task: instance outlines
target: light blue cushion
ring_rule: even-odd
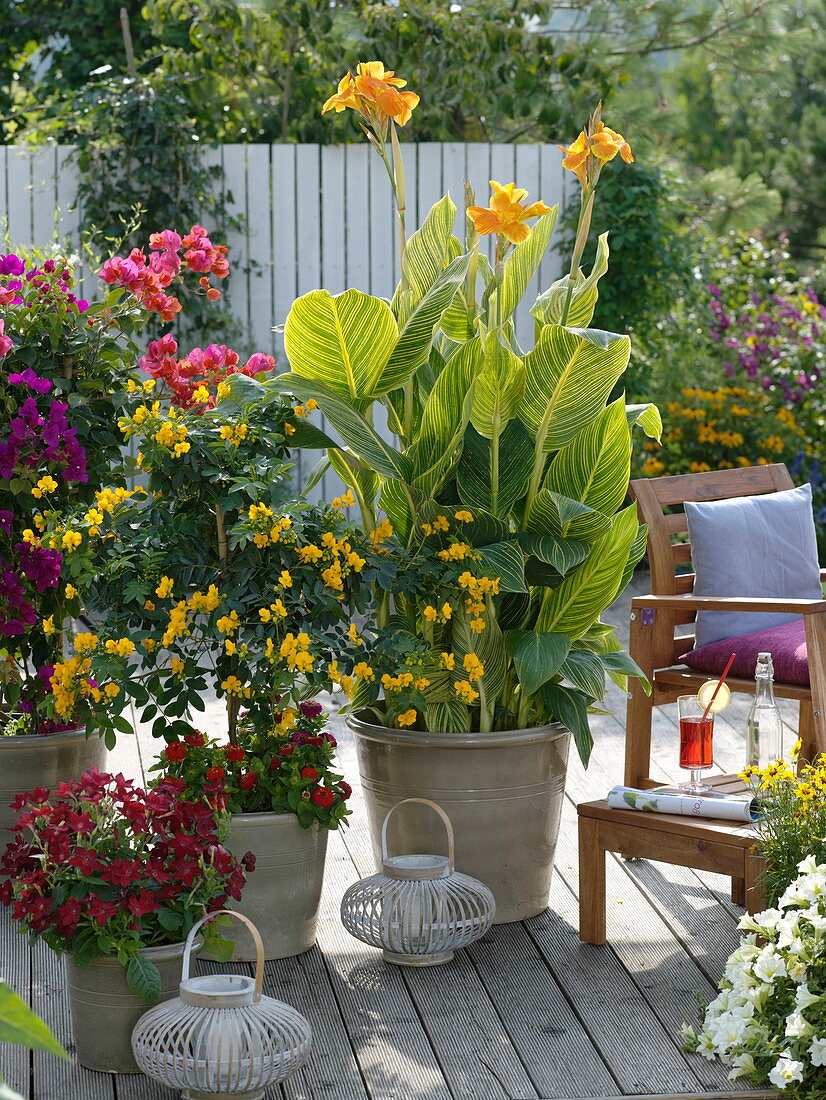
[[[816,536],[812,508],[811,486],[807,484],[798,488],[763,495],[700,503],[686,502],[685,509],[696,577],[693,591],[695,595],[786,598],[821,598]],[[792,621],[800,616],[786,614],[702,611],[697,614],[695,647],[705,646],[719,639],[751,633]]]

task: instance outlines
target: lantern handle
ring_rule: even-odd
[[[258,930],[252,921],[241,913],[226,909],[210,912],[195,924],[188,935],[185,945],[182,964],[182,982],[190,977],[190,958],[196,933],[207,922],[220,915],[228,915],[243,922],[248,928],[254,941],[256,949],[255,994],[255,1001],[260,1000],[263,987],[264,949],[262,939]]]
[[[389,820],[393,813],[406,803],[419,803],[430,807],[438,814],[445,826],[448,843],[448,860],[451,873],[455,870],[455,851],[454,832],[450,818],[441,806],[429,799],[417,797],[410,797],[400,801],[388,811],[382,826],[381,839],[382,859],[386,861],[388,857],[387,844],[387,831]]]

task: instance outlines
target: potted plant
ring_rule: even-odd
[[[147,497],[123,499],[104,519],[95,590],[96,633],[88,642],[89,667],[77,672],[56,668],[71,684],[106,671],[121,640],[128,637],[140,662],[123,681],[123,689],[157,737],[171,745],[163,756],[165,770],[177,763],[169,754],[182,753],[195,794],[195,761],[215,755],[224,771],[234,756],[258,760],[256,769],[238,769],[238,781],[250,782],[290,737],[309,736],[303,765],[331,778],[320,793],[286,767],[283,780],[270,772],[267,786],[233,790],[230,801],[234,818],[228,843],[257,849],[264,860],[277,860],[279,848],[288,842],[303,862],[286,870],[281,904],[289,902],[289,918],[274,908],[265,937],[272,958],[305,950],[312,945],[328,829],[344,817],[344,790],[329,770],[333,742],[322,732],[314,695],[350,673],[360,660],[358,623],[369,610],[371,589],[362,579],[380,559],[370,539],[354,530],[344,515],[355,501],[349,492],[323,508],[292,497],[289,447],[296,441],[324,439],[306,420],[315,403],[297,407],[255,379],[273,368],[272,358],[254,354],[243,368],[238,354],[222,345],[181,353],[171,336],[152,343],[139,365],[153,378],[126,395],[120,425],[124,437],[139,446],[138,460],[147,482]],[[204,738],[195,727],[210,690],[226,703],[225,749]],[[297,777],[310,802],[298,815],[281,797]],[[247,828],[266,833],[260,848],[245,839]],[[313,796],[334,801],[321,806]]]
[[[137,350],[133,336],[153,313],[169,320],[181,306],[169,289],[191,271],[199,271],[199,291],[214,297],[220,292],[204,285],[209,275],[224,276],[223,254],[194,229],[186,238],[157,234],[149,257],[137,249],[114,266],[132,289],[113,288],[91,303],[78,298],[73,289],[73,263],[58,251],[0,255],[0,362],[0,401],[5,415],[0,433],[0,644],[0,828],[12,824],[9,803],[16,792],[78,776],[90,766],[103,766],[106,752],[93,707],[72,716],[56,714],[49,676],[66,645],[64,623],[83,614],[86,589],[96,575],[100,525],[113,505],[130,495],[124,487],[131,466],[124,456],[116,418],[130,386]],[[112,260],[103,266],[106,281],[113,282]],[[114,731],[111,725],[104,730],[111,746]]]
[[[611,394],[629,362],[629,337],[590,328],[601,277],[608,265],[608,243],[603,234],[589,275],[579,268],[600,171],[616,155],[632,160],[627,143],[594,115],[563,160],[583,185],[580,215],[570,272],[536,299],[536,344],[525,353],[516,341],[512,316],[549,243],[556,213],[512,184],[496,183],[489,207],[468,206],[465,244],[452,235],[455,207],[447,195],[432,208],[418,232],[404,240],[404,173],[396,126],[406,124],[418,98],[377,61],[347,75],[323,110],[355,110],[393,185],[400,229],[401,279],[391,303],[353,289],[334,297],[320,289],[296,300],[285,323],[285,347],[291,370],[266,385],[317,403],[339,438],[327,437],[328,459],[352,490],[393,577],[379,587],[378,630],[369,636],[350,702],[377,859],[380,825],[391,806],[404,795],[430,798],[445,806],[456,828],[457,865],[493,888],[499,921],[521,919],[545,908],[559,818],[570,731],[585,762],[592,749],[587,709],[603,697],[606,674],[621,680],[639,671],[599,616],[623,589],[644,549],[645,534],[626,498],[633,423],[657,435],[660,417],[650,405],[630,410]],[[400,839],[411,851],[431,851],[430,824],[421,818]],[[396,445],[381,437],[373,426],[375,405],[383,404]],[[493,265],[479,250],[479,236],[496,237]]]
[[[131,1053],[131,1029],[148,1005],[175,996],[178,987],[184,940],[193,926],[207,913],[223,908],[227,897],[239,898],[245,871],[255,865],[251,858],[239,862],[221,844],[211,806],[182,800],[183,783],[169,780],[147,793],[122,777],[91,770],[77,780],[60,784],[51,792],[40,788],[17,797],[16,833],[0,860],[0,900],[32,939],[41,939],[65,957],[74,1037],[80,1065],[109,1072],[138,1072]],[[209,939],[210,951],[221,951],[219,939]]]
[[[335,738],[325,730],[326,720],[321,704],[312,699],[299,702],[294,727],[283,727],[283,712],[275,711],[258,697],[238,718],[235,743],[228,743],[194,732],[166,746],[154,770],[184,781],[183,795],[189,799],[204,798],[219,810],[230,814],[226,846],[236,853],[252,851],[259,872],[246,887],[242,900],[231,906],[252,920],[261,934],[267,959],[290,957],[310,949],[315,941],[328,832],[346,821],[351,787],[334,769]],[[228,932],[234,943],[234,958],[239,961],[254,958],[243,934],[236,939]]]

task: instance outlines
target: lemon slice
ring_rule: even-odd
[[[720,713],[728,707],[731,700],[731,692],[727,685],[723,683],[720,687],[714,700],[710,708],[710,713],[715,714]],[[698,699],[704,710],[708,706],[717,687],[719,682],[718,680],[708,680],[700,688],[698,692]]]

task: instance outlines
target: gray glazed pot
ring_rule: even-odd
[[[456,870],[476,877],[492,890],[496,903],[495,923],[508,923],[537,915],[547,907],[566,778],[570,731],[558,724],[523,730],[484,734],[422,733],[389,729],[350,717],[347,721],[355,735],[359,768],[368,812],[376,866],[381,869],[381,827],[387,812],[404,798],[427,798],[445,808],[455,830]],[[395,853],[441,853],[445,842],[435,815],[419,812],[421,807],[411,806],[392,816],[387,847]]]
[[[301,828],[294,814],[250,813],[232,815],[225,845],[239,859],[248,851],[253,851],[257,868],[248,876],[241,902],[230,902],[228,907],[247,917],[256,925],[262,937],[266,959],[286,958],[306,952],[314,945],[326,854],[328,830],[315,823],[308,829]],[[234,960],[239,961],[254,961],[255,955],[249,935],[237,927],[220,930],[221,934],[235,943]]]
[[[102,956],[83,968],[75,965],[71,954],[64,956],[74,1041],[78,1062],[88,1069],[112,1073],[140,1073],[132,1052],[131,1036],[138,1019],[152,1007],[134,994],[128,987],[123,969],[114,957]],[[157,1004],[177,996],[181,979],[184,946],[182,942],[171,945],[141,949],[140,953],[153,961],[161,972],[161,992]]]
[[[73,730],[41,736],[18,736],[0,737],[0,850],[8,841],[11,835],[6,831],[13,823],[18,811],[11,810],[10,804],[17,794],[39,787],[52,788],[62,781],[75,780],[92,766],[104,771],[107,755],[107,751],[101,737],[95,734],[87,740],[84,730]]]

